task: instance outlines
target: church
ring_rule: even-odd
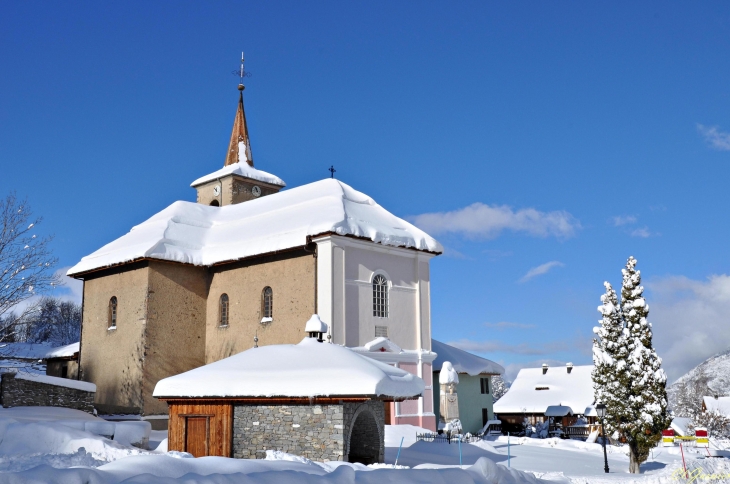
[[[426,233],[386,210],[365,194],[333,178],[285,190],[285,182],[277,176],[255,168],[246,120],[241,82],[233,128],[223,167],[191,183],[197,194],[196,203],[179,200],[81,260],[67,274],[83,282],[83,313],[79,360],[79,379],[97,384],[95,407],[103,414],[132,414],[151,421],[153,428],[166,428],[167,405],[151,396],[156,384],[162,379],[211,363],[257,346],[300,342],[305,335],[302,323],[316,313],[327,326],[325,342],[362,349],[387,338],[399,351],[392,364],[424,379],[427,387],[417,402],[389,403],[385,413],[388,423],[407,423],[436,430],[431,366],[436,354],[431,351],[430,260],[444,251],[441,245]]]

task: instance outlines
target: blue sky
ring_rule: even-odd
[[[432,261],[434,337],[460,344],[506,365],[509,376],[524,365],[590,363],[590,342],[604,280],[620,285],[620,270],[630,254],[638,258],[647,290],[656,343],[671,379],[729,345],[730,284],[727,249],[730,160],[730,63],[730,4],[719,2],[629,2],[595,5],[582,2],[458,2],[219,2],[75,3],[17,2],[4,5],[0,23],[0,195],[16,189],[45,220],[41,230],[55,234],[54,251],[66,267],[178,199],[195,200],[189,182],[222,166],[235,108],[238,58],[243,49],[247,58],[246,106],[256,167],[280,175],[291,187],[324,178],[333,163],[339,179],[368,194],[392,212],[417,222],[446,246],[448,252]]]

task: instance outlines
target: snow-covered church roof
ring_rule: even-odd
[[[413,225],[387,211],[368,196],[335,179],[326,179],[242,203],[217,207],[182,201],[176,202],[114,241],[85,257],[68,271],[69,276],[79,275],[89,271],[149,258],[206,266],[302,246],[306,245],[308,236],[329,234],[346,235],[364,238],[383,245],[410,248],[441,254],[444,248],[434,239]]]
[[[433,363],[433,371],[440,371],[444,362],[446,361],[450,362],[458,373],[465,373],[474,376],[480,374],[489,374],[493,375],[504,374],[505,370],[502,366],[488,359],[477,356],[460,349],[432,339],[432,351],[438,355]]]
[[[313,338],[306,338],[296,345],[270,345],[251,349],[207,365],[158,381],[153,394],[157,398],[262,397],[338,397],[350,396],[379,397],[387,399],[401,399],[419,396],[424,390],[424,383],[422,379],[403,370],[358,354],[350,349],[335,344],[321,343]]]
[[[496,414],[505,413],[544,413],[549,406],[561,406],[570,407],[573,414],[583,414],[587,408],[594,404],[594,394],[591,374],[593,365],[573,366],[569,374],[566,367],[549,367],[544,374],[542,368],[529,368],[521,369],[508,391],[498,401],[494,403],[493,410]]]

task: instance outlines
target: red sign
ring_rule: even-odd
[[[696,429],[695,434],[696,437],[705,437],[705,439],[708,435],[707,430],[705,429],[698,429],[700,428]]]
[[[672,429],[662,430],[662,436],[669,436],[673,437],[674,435],[674,430]]]

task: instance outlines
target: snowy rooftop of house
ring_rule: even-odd
[[[153,395],[161,398],[254,397],[289,397],[366,396],[401,399],[419,396],[424,390],[424,383],[422,379],[405,371],[366,357],[339,345],[318,342],[313,338],[306,338],[296,345],[272,345],[253,348],[224,359],[160,381],[156,385]]]
[[[574,414],[578,414],[594,404],[594,393],[591,375],[593,365],[573,366],[570,374],[565,366],[549,367],[547,372],[543,374],[543,368],[528,368],[520,370],[516,378],[507,393],[494,403],[494,412],[498,414],[503,413],[544,413],[549,406],[555,406],[559,405],[571,408]]]
[[[71,276],[94,270],[147,258],[207,266],[262,254],[304,246],[309,236],[331,233],[365,238],[382,245],[411,248],[440,254],[444,249],[435,239],[406,221],[390,213],[366,195],[335,179],[326,179],[242,203],[220,207],[213,207],[191,202],[178,201],[134,228],[130,232],[87,256],[67,272]]]
[[[730,397],[719,397],[715,398],[714,396],[704,396],[703,400],[705,407],[708,411],[714,411],[724,415],[730,417]]]
[[[286,186],[285,182],[277,176],[261,170],[256,169],[245,162],[238,162],[226,166],[212,173],[197,179],[191,183],[191,188],[210,181],[218,179],[228,175],[236,175],[279,186]]]
[[[459,373],[465,373],[473,376],[480,374],[490,374],[495,375],[500,374],[504,374],[505,370],[502,366],[488,359],[482,358],[457,348],[432,339],[432,351],[438,355],[433,363],[433,371],[440,371],[444,362],[447,361],[451,362],[455,370]]]
[[[52,349],[46,353],[45,358],[53,358],[72,357],[79,352],[80,348],[80,343],[76,342],[68,345],[55,348]]]

